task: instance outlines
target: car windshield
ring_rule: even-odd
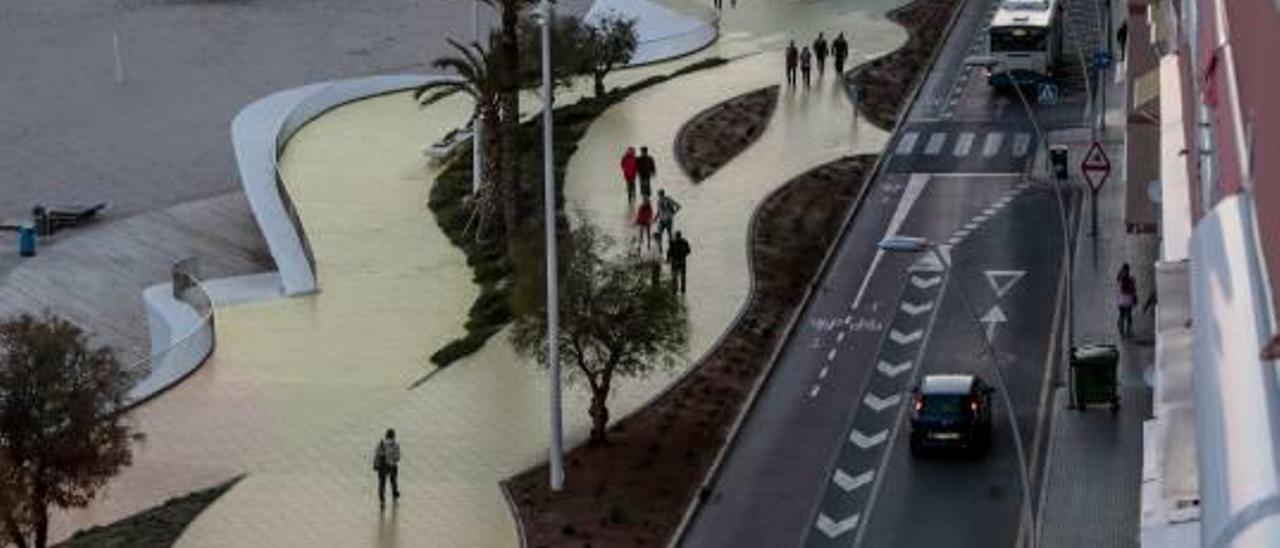
[[[924,418],[954,418],[967,415],[966,408],[967,397],[963,395],[947,394],[949,395],[929,395],[922,398],[922,406],[918,413]]]

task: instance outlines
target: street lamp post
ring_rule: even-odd
[[[477,108],[472,120],[472,135],[473,169],[472,195],[477,196],[482,185],[483,169],[483,121],[480,115],[480,109]],[[480,44],[480,0],[473,0],[473,43]]]
[[[1022,493],[1024,519],[1030,526],[1028,547],[1036,548],[1038,540],[1038,528],[1032,506],[1028,465],[1016,415],[997,355],[984,329],[979,315],[963,286],[960,286],[958,292],[965,308],[983,343],[985,352],[990,358],[990,368],[1005,407],[1012,432]],[[878,244],[883,251],[911,253],[929,252],[938,260],[946,271],[950,271],[952,265],[944,255],[938,251],[936,244],[925,238],[905,236],[889,236]]]
[[[541,26],[541,49],[544,148],[544,214],[546,258],[547,338],[547,356],[550,380],[550,446],[549,450],[550,486],[553,491],[561,490],[564,482],[562,425],[561,414],[561,380],[558,353],[558,281],[553,138],[553,103],[551,69],[551,28],[554,23],[553,3],[549,0],[542,0],[537,8],[538,21]]]

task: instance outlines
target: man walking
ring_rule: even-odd
[[[400,459],[400,448],[396,440],[396,435],[394,429],[388,429],[376,447],[373,465],[378,477],[378,495],[381,508],[385,508],[385,487],[388,479],[390,480],[394,502],[399,500],[400,494],[398,487],[398,463]]]
[[[785,56],[786,78],[789,86],[794,87],[796,83],[796,72],[799,54],[793,39],[787,47],[785,51]]]
[[[825,68],[825,60],[828,54],[828,45],[823,33],[820,32],[818,37],[813,44],[813,50],[820,79],[824,76]]]
[[[1130,267],[1128,263],[1124,263],[1117,275],[1117,305],[1118,309],[1117,328],[1122,337],[1132,336],[1132,312],[1136,303],[1137,295],[1136,283],[1130,272]]]
[[[687,258],[691,252],[691,247],[680,231],[676,231],[674,237],[670,243],[667,255],[667,259],[671,267],[673,279],[673,292],[677,291],[682,294],[686,294],[686,272]]]
[[[662,236],[665,231],[668,242],[672,242],[672,234],[674,219],[675,215],[680,211],[681,205],[676,200],[665,194],[665,190],[658,190],[657,211],[657,232],[655,235],[657,241],[659,252],[661,252],[662,246]]]
[[[848,57],[849,49],[848,43],[845,39],[843,33],[839,33],[837,37],[832,44],[834,58],[835,68],[838,76],[842,76],[844,72],[845,63]]]
[[[811,55],[809,47],[804,47],[800,54],[800,68],[805,88],[810,87],[811,79]]]
[[[635,198],[635,187],[637,172],[637,159],[636,152],[634,147],[628,147],[621,160],[621,169],[625,180],[628,203],[633,203]]]
[[[650,198],[651,194],[651,181],[656,173],[656,164],[653,158],[649,155],[647,147],[642,146],[640,150],[640,155],[637,159],[637,173],[639,177],[640,185],[640,194],[646,200]]]

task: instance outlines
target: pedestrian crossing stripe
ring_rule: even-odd
[[[940,153],[947,138],[947,133],[943,132],[936,132],[931,134],[923,154],[932,156]]]
[[[1015,132],[1006,140],[1007,132],[995,131],[984,134],[970,131],[956,133],[951,149],[952,155],[958,158],[979,154],[983,157],[990,158],[998,155],[1003,152],[1015,158],[1025,157],[1029,154],[1033,136],[1028,132]],[[949,132],[929,132],[920,154],[927,156],[939,156],[946,148],[951,136]],[[903,133],[893,153],[898,156],[908,156],[916,154],[922,135],[920,131],[908,131]],[[1010,146],[1005,150],[1005,141],[1010,141]],[[980,142],[981,146],[974,146]]]
[[[915,145],[919,137],[918,132],[911,131],[904,134],[897,147],[896,154],[901,155],[909,155],[914,151]]]

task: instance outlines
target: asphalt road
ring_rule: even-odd
[[[472,2],[465,0],[6,0],[0,3],[0,220],[27,217],[33,204],[111,202],[110,217],[118,218],[238,190],[228,127],[233,116],[245,105],[276,90],[332,79],[381,73],[426,72],[430,61],[449,52],[446,36],[470,40]],[[584,13],[592,0],[560,0],[561,13]]]
[[[945,547],[1012,547],[1023,523],[1020,513],[1022,495],[1007,408],[995,398],[993,451],[983,460],[915,459],[907,451],[906,421],[908,392],[922,375],[938,372],[977,372],[994,384],[991,367],[997,363],[1006,379],[1014,413],[1037,475],[1049,415],[1045,411],[1062,319],[1063,246],[1057,199],[1052,189],[1025,176],[1042,144],[1017,95],[993,93],[979,69],[964,68],[963,58],[980,51],[992,1],[968,0],[902,127],[886,149],[887,158],[847,233],[843,235],[816,297],[805,310],[725,460],[706,503],[698,510],[681,544],[692,547],[786,546]],[[1060,103],[1052,106],[1032,105],[1042,131],[1081,123],[1086,105],[1083,77],[1069,67]],[[938,243],[951,269],[931,257],[879,252],[875,243],[890,233],[926,237]],[[996,355],[989,356],[981,339],[988,336]]]

